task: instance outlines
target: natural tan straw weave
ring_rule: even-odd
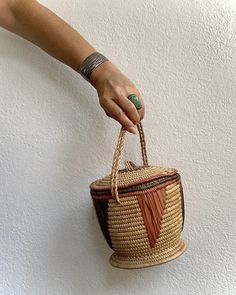
[[[136,166],[132,161],[125,161],[125,169],[119,169],[126,131],[122,126],[121,128],[113,159],[112,170],[109,175],[95,181],[90,184],[90,191],[98,220],[105,238],[107,242],[114,252],[110,258],[110,264],[116,267],[129,269],[146,267],[161,264],[174,259],[181,255],[186,249],[186,244],[180,237],[184,223],[184,201],[183,190],[179,173],[176,169],[148,165],[145,139],[142,125],[140,121],[138,128],[141,146],[143,166]]]

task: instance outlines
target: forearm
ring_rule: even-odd
[[[81,35],[64,21],[51,11],[34,0],[6,0],[7,6],[2,5],[0,13],[0,25],[6,29],[30,41],[38,46],[52,56],[74,69],[77,70],[82,62],[87,56],[96,51],[96,49],[89,44]]]

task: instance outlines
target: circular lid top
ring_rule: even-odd
[[[138,184],[147,183],[150,181],[160,178],[167,177],[176,174],[178,171],[174,168],[166,168],[158,166],[136,166],[133,162],[129,161],[125,161],[126,167],[127,168],[118,170],[118,179],[117,188],[123,188],[134,185]],[[90,184],[90,189],[96,191],[105,190],[109,190],[111,185],[111,173],[103,178],[99,179],[95,181]]]

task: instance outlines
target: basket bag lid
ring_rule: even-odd
[[[122,126],[121,128],[118,140],[113,159],[112,170],[110,174],[91,183],[90,186],[91,192],[95,193],[98,192],[108,192],[120,203],[118,195],[118,190],[121,191],[126,188],[133,187],[142,185],[146,184],[146,186],[151,183],[156,184],[154,183],[165,181],[170,178],[176,177],[178,173],[177,169],[173,168],[166,168],[158,166],[149,166],[147,158],[146,145],[145,141],[144,134],[141,122],[137,125],[138,128],[143,162],[143,166],[137,166],[131,161],[125,160],[125,169],[119,169],[119,165],[124,144],[124,138],[126,131]]]
[[[126,169],[120,169],[118,172],[117,189],[124,188],[134,185],[148,183],[154,180],[161,179],[174,175],[176,175],[177,171],[175,168],[166,168],[158,166],[137,166],[131,161],[126,160],[125,163]],[[111,186],[112,173],[108,175],[91,183],[89,188],[94,191],[102,191],[109,190]]]

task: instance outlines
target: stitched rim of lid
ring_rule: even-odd
[[[167,183],[175,181],[179,181],[180,177],[181,176],[177,173],[174,175],[168,176],[157,178],[159,179],[152,180],[145,183],[137,184],[127,187],[122,188],[118,188],[118,191],[121,196],[126,195],[132,193],[138,194],[142,192],[152,190],[150,189],[156,188],[156,189],[162,186]],[[104,190],[92,190],[91,188],[90,192],[93,198],[97,198],[107,196],[111,194],[110,189],[111,188]]]
[[[159,166],[136,166],[132,171],[125,169],[120,169],[119,171],[118,184],[117,188],[124,188],[144,183],[147,183],[157,179],[174,175],[179,172],[174,168],[166,168]],[[106,176],[93,182],[89,186],[91,190],[96,191],[100,191],[109,190],[110,188],[111,174],[110,174]]]

